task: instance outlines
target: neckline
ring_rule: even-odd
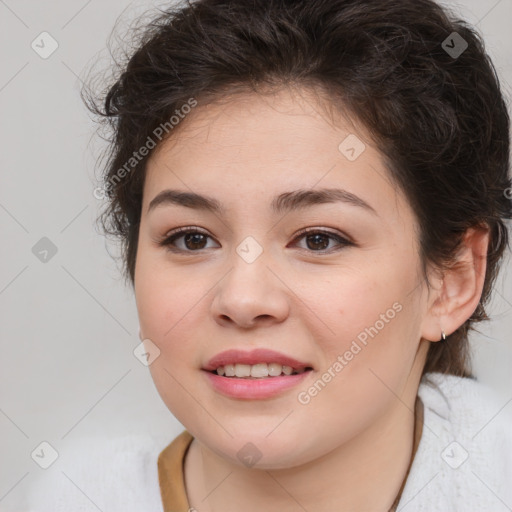
[[[162,503],[164,507],[164,511],[183,512],[187,512],[191,509],[188,500],[184,478],[184,464],[187,453],[194,438],[187,430],[184,430],[159,454],[157,463],[159,483]],[[389,512],[395,512],[400,501],[404,489],[422,436],[424,417],[424,406],[419,396],[417,394],[414,410],[414,423],[413,446],[411,457],[408,468],[402,483],[401,487]]]
[[[417,452],[420,441],[422,436],[424,420],[424,405],[418,394],[415,401],[414,414],[414,424],[413,443],[413,447],[411,456],[407,471],[404,478],[400,489],[389,511],[390,512],[396,512],[399,503],[409,476],[410,471]]]

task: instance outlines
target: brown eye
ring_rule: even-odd
[[[164,246],[171,252],[197,252],[210,247],[207,247],[208,239],[212,238],[205,233],[197,229],[187,228],[180,228],[172,233],[159,243],[159,245]]]
[[[207,237],[201,233],[192,233],[184,235],[184,243],[187,248],[192,250],[197,249],[203,249],[205,245]]]
[[[305,229],[296,237],[294,241],[305,239],[306,241],[306,247],[300,247],[311,252],[324,253],[328,253],[343,249],[345,247],[354,245],[351,241],[339,235],[332,232],[324,231],[312,228],[314,229]],[[330,246],[333,241],[335,244]]]
[[[322,233],[318,233],[306,236],[307,244],[308,248],[314,250],[320,249],[321,250],[325,250],[329,245],[329,239],[330,237]]]
[[[196,228],[179,228],[173,232],[158,244],[166,247],[169,251],[178,253],[193,252],[198,252],[204,249],[213,248],[207,246],[209,239],[213,240],[212,237]],[[296,237],[294,241],[306,239],[306,247],[300,247],[310,252],[323,253],[328,253],[340,250],[348,246],[354,245],[351,241],[335,233],[316,229],[305,229]]]

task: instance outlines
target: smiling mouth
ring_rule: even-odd
[[[250,379],[261,379],[294,375],[300,374],[312,370],[312,367],[295,368],[277,363],[258,363],[253,365],[236,363],[238,364],[227,364],[223,366],[219,366],[216,370],[212,370],[209,372],[215,375],[231,378]]]

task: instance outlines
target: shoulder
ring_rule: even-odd
[[[74,440],[58,450],[58,459],[46,470],[36,468],[31,477],[25,505],[29,512],[62,512],[71,510],[78,512],[95,509],[126,512],[140,510],[152,510],[157,511],[162,509],[158,479],[157,460],[160,452],[169,440],[145,435],[129,435],[116,438],[84,437]]]
[[[476,404],[486,409],[494,407],[498,403],[498,399],[492,388],[480,382],[475,378],[461,377],[439,373],[426,373],[422,378],[418,392],[421,398],[431,401],[433,406],[445,408],[455,414],[463,409],[465,410],[472,407]],[[445,406],[441,406],[444,401]]]
[[[512,430],[510,426],[511,417],[510,412],[506,407],[510,402],[499,398],[497,394],[493,389],[473,378],[466,378],[436,373],[427,373],[422,380],[418,392],[428,412],[429,421],[434,423],[454,437],[467,438],[477,441],[483,446],[489,442],[494,442],[498,439],[506,444],[512,443]]]
[[[424,406],[424,422],[421,440],[398,509],[408,503],[412,510],[423,512],[439,510],[463,510],[467,512],[484,510],[507,511],[512,499],[509,482],[512,471],[512,430],[510,426],[510,416],[505,407],[508,402],[499,399],[493,390],[474,379],[436,373],[427,373],[422,380],[418,392]]]

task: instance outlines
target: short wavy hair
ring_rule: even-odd
[[[365,126],[384,158],[392,180],[404,192],[419,222],[420,256],[424,271],[428,261],[441,269],[451,265],[468,227],[487,226],[490,234],[485,280],[480,302],[471,317],[442,343],[431,343],[423,372],[433,371],[471,377],[468,332],[475,322],[488,319],[484,307],[490,297],[501,259],[509,241],[506,220],[512,217],[509,169],[509,115],[494,65],[484,49],[484,42],[474,28],[431,0],[196,0],[161,10],[136,34],[134,48],[103,95],[93,95],[83,90],[84,102],[112,134],[103,173],[107,200],[106,207],[98,218],[105,233],[121,241],[124,278],[133,284],[146,164],[152,150],[126,171],[126,164],[159,126],[169,122],[170,117],[193,97],[200,105],[240,92],[256,92],[294,86],[326,91],[332,105],[346,111]],[[117,179],[124,165],[123,180]]]

